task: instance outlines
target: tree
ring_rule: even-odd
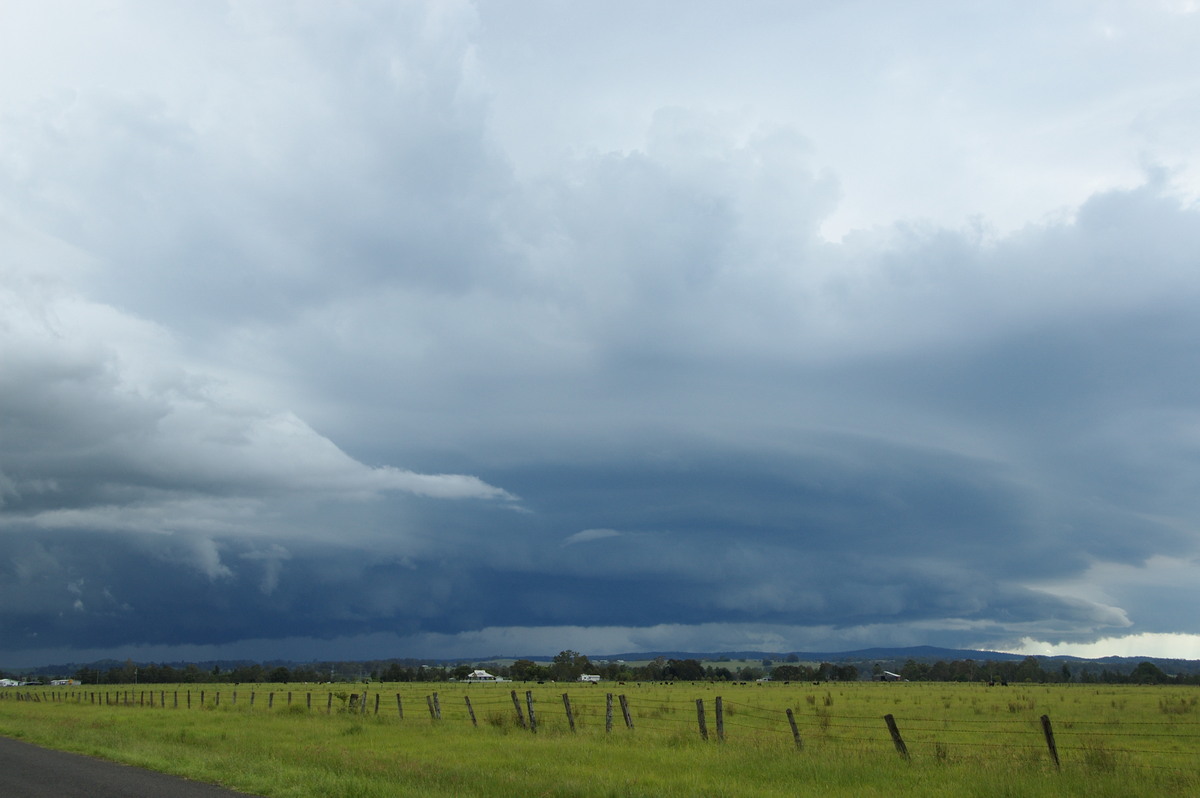
[[[810,679],[813,673],[812,669],[802,666],[789,664],[787,665],[779,665],[774,668],[771,675],[772,679],[776,681],[798,681]]]
[[[752,681],[764,676],[765,671],[759,667],[755,666],[745,666],[738,669],[737,674],[738,679],[742,681]]]
[[[720,666],[708,666],[705,670],[706,677],[711,680],[718,681],[730,681],[734,679],[734,675],[728,667]]]
[[[856,681],[858,677],[858,670],[856,666],[852,664],[841,664],[833,667],[831,674],[833,679],[839,681]]]
[[[531,660],[525,659],[517,659],[510,667],[511,678],[515,680],[524,681],[536,680],[542,678],[544,672],[544,668]]]
[[[705,675],[703,666],[698,660],[694,659],[679,660],[671,659],[667,663],[663,673],[665,678],[673,680],[688,681],[696,681],[704,679]]]
[[[591,663],[587,656],[572,650],[564,650],[555,656],[550,667],[551,677],[558,681],[572,681],[591,668]]]
[[[1169,677],[1157,666],[1150,662],[1146,661],[1137,665],[1130,674],[1129,680],[1134,683],[1141,684],[1158,684],[1165,683]]]
[[[1026,656],[1018,666],[1013,676],[1014,681],[1029,682],[1042,682],[1046,681],[1046,675],[1036,658],[1032,656]]]

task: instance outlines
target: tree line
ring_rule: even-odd
[[[583,674],[595,674],[605,681],[752,681],[768,677],[773,681],[851,681],[883,678],[885,664],[877,662],[868,673],[849,663],[804,664],[791,654],[781,664],[765,658],[759,662],[739,664],[659,657],[644,663],[632,664],[620,661],[594,660],[576,651],[566,649],[546,663],[523,658],[510,663],[490,662],[448,664],[417,660],[383,660],[359,662],[205,664],[104,663],[81,667],[69,674],[45,675],[44,681],[69,675],[82,683],[97,684],[354,682],[437,682],[466,679],[474,669],[485,669],[494,676],[520,682],[575,681]],[[902,665],[889,664],[904,680],[1004,683],[1200,684],[1200,672],[1169,674],[1152,662],[1144,661],[1128,669],[1089,662],[1042,662],[1032,655],[1021,660],[1001,661],[965,660],[925,662],[909,659]]]
[[[929,663],[909,659],[899,670],[899,676],[910,681],[942,681],[1008,683],[1049,683],[1128,684],[1200,684],[1200,673],[1169,674],[1152,662],[1142,661],[1129,670],[1116,669],[1092,663],[1049,663],[1045,668],[1036,657],[1029,656],[1019,661],[988,661],[958,660],[950,662],[940,661]],[[881,668],[877,664],[874,673],[879,676]]]
[[[85,684],[237,683],[340,682],[355,681],[402,682],[434,682],[466,679],[474,670],[485,669],[494,676],[519,682],[577,681],[582,674],[598,675],[604,681],[751,681],[768,677],[780,680],[857,680],[859,671],[855,666],[824,663],[814,667],[791,663],[776,665],[766,658],[759,664],[726,665],[720,662],[706,665],[695,658],[678,659],[658,657],[644,663],[632,664],[620,661],[592,661],[588,656],[572,650],[563,650],[547,663],[522,658],[510,663],[489,662],[445,664],[411,660],[315,663],[302,665],[240,663],[232,666],[188,664],[181,665],[135,663],[129,660],[119,664],[83,666],[70,675]]]

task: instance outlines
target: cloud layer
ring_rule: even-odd
[[[621,5],[414,3],[142,9],[6,9],[32,36],[0,41],[0,367],[0,596],[5,662],[121,651],[220,651],[260,657],[339,649],[360,656],[444,656],[639,649],[834,649],[909,642],[997,648],[1200,634],[1188,612],[1196,592],[1200,380],[1193,366],[1200,287],[1196,80],[1184,66],[1200,35],[1189,7],[986,6],[949,22],[936,2],[903,14],[867,3],[820,11],[754,4],[735,17],[704,3],[684,20],[655,8],[635,30]]]

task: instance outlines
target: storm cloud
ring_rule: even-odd
[[[1197,163],[1200,87],[1189,65],[1200,35],[1195,5],[998,4],[952,15],[945,4],[849,4],[830,9],[699,4],[685,17],[670,5],[413,3],[10,7],[0,46],[0,664],[108,656],[465,656],[649,649],[833,649],[907,643],[1022,650],[1133,639],[1180,652],[1200,633],[1196,620],[1200,441],[1200,216]]]

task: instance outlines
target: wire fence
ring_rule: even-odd
[[[474,727],[517,727],[528,732],[693,737],[718,744],[776,744],[804,753],[840,750],[956,762],[1011,761],[1041,762],[1051,766],[1099,769],[1146,768],[1196,773],[1200,750],[1200,723],[1163,705],[1161,719],[1085,718],[1035,713],[1033,702],[1010,704],[1007,714],[965,718],[961,712],[882,714],[870,708],[835,712],[831,696],[804,695],[802,703],[778,694],[733,699],[709,694],[697,699],[683,688],[631,696],[590,687],[563,691],[559,688],[512,689],[512,685],[458,685],[395,690],[338,688],[291,690],[231,689],[161,689],[11,688],[0,691],[0,700],[75,704],[136,709],[175,710],[221,710],[373,715],[403,723],[468,724]]]

